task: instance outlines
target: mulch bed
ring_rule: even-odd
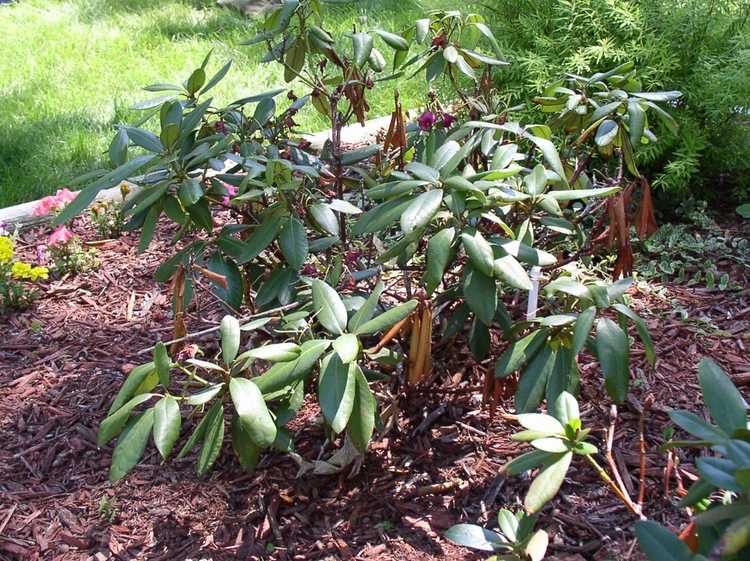
[[[513,410],[510,398],[491,408],[481,405],[481,376],[494,363],[475,364],[461,342],[436,349],[437,381],[401,397],[397,426],[377,438],[357,475],[297,476],[298,465],[285,454],[267,453],[255,473],[242,473],[227,444],[214,469],[202,478],[195,475],[193,457],[163,465],[152,446],[133,473],[114,487],[106,479],[112,448],[96,449],[97,428],[129,368],[146,360],[136,352],[170,336],[170,293],[151,276],[158,262],[173,250],[163,229],[148,252],[137,255],[135,238],[128,236],[100,245],[101,270],[53,282],[31,310],[0,321],[0,559],[249,559],[472,560],[486,557],[455,546],[440,536],[445,529],[458,522],[493,523],[499,507],[517,507],[529,481],[501,476],[501,466],[522,447],[508,438],[518,428],[502,418],[502,412]],[[746,347],[750,330],[750,290],[720,291],[666,286],[632,294],[636,307],[650,326],[659,356],[655,369],[647,366],[638,342],[632,359],[633,388],[629,402],[619,407],[614,436],[613,455],[632,497],[638,497],[640,466],[638,423],[643,404],[650,395],[655,402],[645,414],[647,452],[645,514],[677,530],[687,519],[674,508],[678,484],[690,485],[692,458],[679,451],[677,468],[665,478],[666,455],[658,451],[670,407],[702,411],[695,371],[701,356],[712,356],[743,385],[750,383],[750,363]],[[540,517],[552,537],[548,559],[641,559],[631,531],[634,518],[602,484],[586,463],[575,462],[560,496]],[[611,412],[596,362],[583,358],[583,417],[603,449]],[[314,399],[310,399],[295,421],[297,451],[309,461],[328,454]],[[206,291],[190,315],[189,332],[216,325],[224,311]],[[20,239],[31,255],[38,232],[30,229]],[[76,228],[87,240],[95,237],[84,219]],[[502,344],[494,344],[493,357],[501,352]],[[213,337],[202,344],[215,345]]]

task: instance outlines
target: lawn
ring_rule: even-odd
[[[218,103],[272,88],[284,82],[277,67],[260,65],[262,47],[244,47],[239,44],[254,34],[255,21],[227,8],[219,8],[210,0],[26,0],[0,7],[0,100],[0,208],[47,195],[100,161],[116,124],[134,120],[131,104],[149,96],[139,88],[149,83],[183,80],[210,49],[214,49],[213,70],[229,58],[236,62],[229,76],[215,92]],[[399,30],[415,20],[420,10],[446,3],[439,0],[366,0],[336,7],[340,29],[348,29],[361,12],[367,14],[370,22]],[[406,106],[419,103],[424,87],[422,80],[399,83]],[[389,113],[393,94],[387,87],[371,100],[372,116]],[[323,121],[311,111],[299,120],[308,131],[322,128]]]

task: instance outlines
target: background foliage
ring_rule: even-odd
[[[505,56],[512,64],[502,74],[503,85],[509,92],[509,104],[540,92],[545,85],[567,71],[584,74],[632,59],[642,70],[643,89],[681,90],[685,97],[672,112],[682,127],[676,135],[660,130],[661,142],[644,151],[641,156],[647,175],[655,177],[655,185],[667,191],[691,191],[702,197],[720,199],[729,195],[747,199],[749,162],[745,157],[750,143],[750,133],[747,127],[747,92],[750,88],[750,4],[736,0],[557,0],[523,0],[483,3],[486,9],[496,14],[491,20]]]

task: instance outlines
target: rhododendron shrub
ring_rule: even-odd
[[[309,388],[316,391],[330,441],[337,442],[352,461],[363,453],[378,427],[376,389],[383,378],[411,386],[426,384],[443,373],[433,341],[465,343],[477,361],[493,361],[484,381],[487,398],[516,376],[515,408],[525,414],[545,404],[553,410],[561,395],[576,394],[580,385],[579,356],[588,351],[601,364],[601,383],[615,403],[626,400],[630,382],[630,333],[642,340],[649,363],[656,359],[646,324],[628,305],[629,280],[616,278],[627,271],[630,246],[621,228],[643,183],[633,157],[640,146],[656,141],[652,130],[670,119],[662,105],[677,94],[641,92],[635,68],[629,64],[553,87],[537,101],[550,118],[546,123],[520,122],[494,86],[493,72],[505,65],[493,34],[481,16],[452,10],[431,12],[397,33],[360,21],[352,31],[335,37],[325,27],[323,3],[291,0],[269,10],[259,34],[248,42],[269,45],[265,60],[282,66],[286,86],[217,106],[211,90],[230,73],[231,61],[214,70],[209,56],[179,84],[154,84],[144,89],[160,96],[137,104],[147,114],[140,126],[120,126],[108,150],[113,168],[92,171],[78,197],[56,217],[59,225],[83,210],[101,190],[142,173],[141,188],[123,203],[128,229],[141,231],[139,250],[146,250],[164,221],[172,224],[174,250],[158,267],[155,278],[169,284],[174,298],[175,339],[187,335],[186,317],[194,295],[208,285],[233,318],[253,310],[252,321],[227,320],[218,353],[209,346],[187,366],[159,346],[153,360],[128,377],[102,428],[101,446],[121,434],[113,461],[113,480],[124,476],[140,459],[124,450],[143,450],[151,434],[166,459],[180,435],[182,412],[195,407],[200,419],[183,448],[183,456],[200,443],[199,471],[203,473],[215,462],[225,430],[224,411],[233,411],[232,440],[240,465],[252,470],[262,448],[292,449],[293,435],[285,431]],[[375,144],[348,150],[340,138],[344,124],[366,121],[371,89],[387,87],[406,74],[426,77],[426,103],[415,123],[408,122],[395,92],[390,126]],[[605,250],[602,239],[616,244],[621,257],[615,276],[594,278],[564,265]],[[295,115],[308,103],[330,123],[330,138],[318,152],[297,135]],[[177,393],[184,380],[205,380],[201,394]],[[453,102],[444,105],[431,86],[439,84],[450,91]],[[253,321],[272,318],[260,333]]]

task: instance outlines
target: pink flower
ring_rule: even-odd
[[[235,196],[239,190],[234,186],[222,181],[224,189],[227,191],[227,195],[223,197],[222,201],[224,205],[230,205],[230,198]]]
[[[32,212],[32,216],[42,216],[46,215],[50,213],[54,207],[55,202],[53,196],[43,197],[35,207]]]
[[[419,128],[425,131],[431,130],[436,121],[436,117],[434,113],[428,110],[424,112],[419,116],[417,120]]]
[[[49,236],[48,241],[48,245],[53,246],[53,245],[64,244],[71,240],[75,236],[65,225],[61,225]]]
[[[42,198],[32,212],[32,216],[44,216],[54,211],[60,210],[75,199],[78,193],[71,192],[68,188],[64,188],[57,191],[57,193],[53,196],[49,196]]]
[[[78,193],[71,192],[67,187],[62,189],[58,190],[55,196],[58,202],[64,204],[62,205],[68,204],[76,198]]]
[[[448,113],[444,113],[443,116],[443,127],[446,128],[450,128],[456,120],[455,116],[452,115]]]

